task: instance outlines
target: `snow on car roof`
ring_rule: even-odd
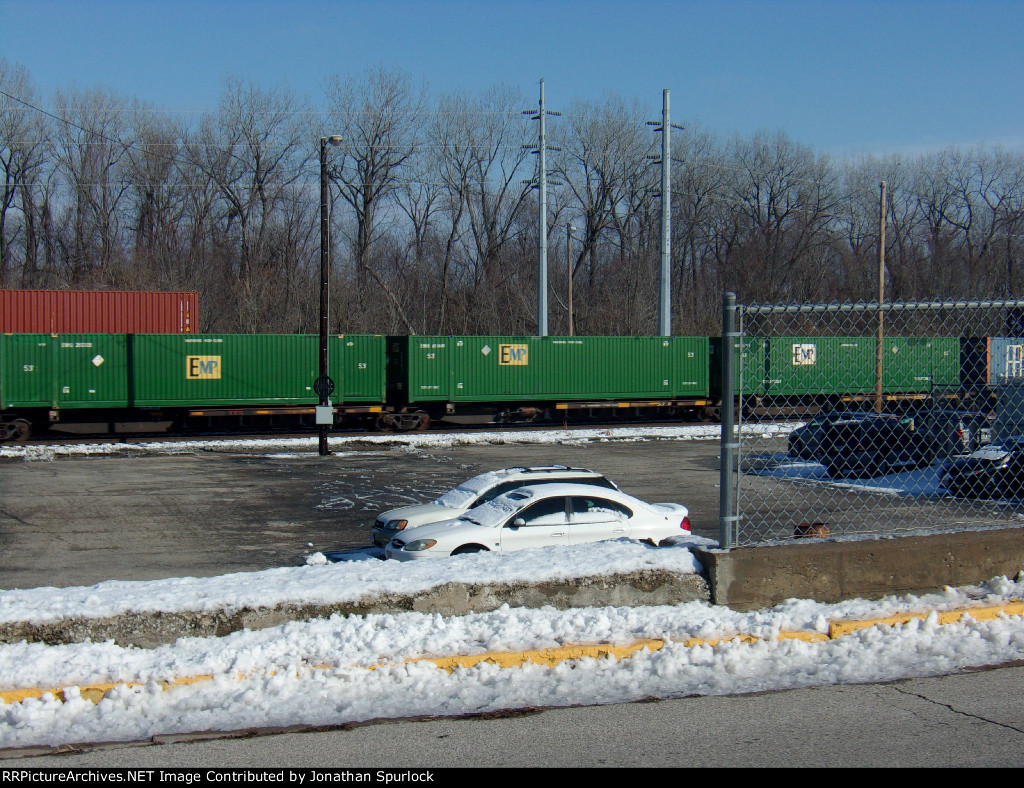
[[[486,472],[473,477],[463,482],[453,489],[440,496],[436,501],[439,505],[455,508],[460,508],[468,504],[481,493],[493,486],[512,473],[522,470],[522,468],[510,468]]]
[[[595,495],[614,499],[619,498],[634,500],[631,496],[601,486],[569,482],[565,483],[546,483],[542,485],[525,486],[501,495],[465,513],[458,519],[473,522],[480,525],[494,527],[503,523],[508,517],[541,498],[577,495]]]
[[[510,476],[520,473],[547,471],[555,472],[596,474],[586,469],[566,466],[545,466],[543,467],[513,467],[486,472],[470,478],[436,499],[435,503],[452,508],[461,508],[467,505],[479,495]]]

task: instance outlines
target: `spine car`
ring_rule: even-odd
[[[342,335],[329,338],[329,354],[336,422],[355,421],[382,429],[423,429],[437,419],[455,423],[552,421],[613,416],[696,419],[715,415],[721,405],[721,337],[595,337]],[[171,427],[313,428],[318,397],[312,388],[320,372],[318,335],[86,333],[0,333],[0,439],[23,440],[48,428],[87,432],[148,431]],[[835,406],[875,396],[875,337],[745,337],[734,390],[738,392],[736,406],[797,410]],[[883,391],[886,400],[911,403],[936,396],[981,397],[998,378],[1021,373],[1024,340],[1008,338],[886,337]]]

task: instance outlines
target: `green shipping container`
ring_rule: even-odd
[[[921,338],[883,337],[883,392],[888,393],[929,393],[935,388],[958,388],[960,373],[960,340],[956,337],[925,337]],[[875,373],[872,369],[871,380],[875,380]]]
[[[734,376],[733,389],[737,394],[740,390],[742,377],[743,395],[764,396],[768,378],[767,353],[767,340],[756,337],[743,337],[741,350],[734,360]],[[723,343],[722,337],[709,337],[710,361],[709,377],[711,394],[717,398],[721,396],[722,370],[722,361],[721,350]]]
[[[315,405],[319,400],[312,386],[319,376],[320,343],[318,335],[162,335],[148,334],[132,336],[134,405],[144,407],[239,405]],[[342,336],[329,339],[330,373],[335,385],[332,401],[383,402],[385,359],[383,336]]]
[[[330,375],[335,383],[335,390],[331,398],[335,403],[372,403],[381,404],[385,401],[386,387],[386,338],[381,335],[341,335],[329,337],[329,365]],[[317,336],[317,369],[319,369],[319,336]]]
[[[706,337],[606,337],[436,336],[432,337],[389,337],[389,390],[394,402],[406,395],[406,402],[507,402],[611,400],[634,398],[660,399],[708,396],[708,341]]]
[[[45,407],[53,409],[122,408],[129,404],[127,349],[127,336],[122,334],[7,334],[0,337],[0,406],[5,409],[14,408]]]
[[[53,404],[54,387],[53,382],[53,355],[52,346],[57,340],[49,334],[2,334],[0,338],[0,409],[43,407],[50,408]]]
[[[875,336],[822,337],[818,336],[783,336],[766,338],[747,338],[745,342],[761,342],[766,351],[760,358],[746,359],[744,370],[744,392],[770,396],[788,396],[869,394],[875,390],[877,349]],[[921,394],[930,392],[934,386],[956,385],[959,377],[959,340],[955,338],[921,338],[883,337],[883,392],[887,394]]]
[[[121,408],[129,406],[128,346],[129,334],[61,334],[56,337],[54,345],[56,380],[56,407],[66,409],[97,408]]]
[[[450,351],[454,344],[453,337],[433,336],[390,336],[387,340],[387,382],[388,402],[398,405],[413,403],[449,402],[451,388]]]
[[[764,380],[764,394],[770,396],[839,395],[872,391],[874,370],[874,343],[871,337],[785,336],[766,338],[768,364]]]

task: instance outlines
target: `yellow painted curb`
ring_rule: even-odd
[[[943,625],[957,622],[967,615],[978,621],[992,620],[1002,615],[1024,615],[1024,602],[1013,602],[996,606],[968,608],[959,610],[936,612],[939,624]],[[932,612],[899,614],[879,619],[835,621],[829,623],[829,638],[836,638],[863,629],[878,625],[893,626],[905,624],[913,620],[925,620]]]
[[[46,694],[50,694],[63,702],[67,702],[66,688],[30,688],[0,691],[0,702],[7,703],[16,703],[28,699],[37,699],[42,697]],[[98,702],[107,692],[118,687],[133,687],[146,686],[140,682],[114,682],[79,686],[79,696],[94,703]],[[181,677],[170,680],[157,682],[164,690],[175,686],[192,684],[213,680],[213,674],[206,674],[197,676]]]
[[[664,647],[666,641],[659,639],[641,639],[625,645],[601,644],[574,644],[544,649],[540,649],[517,652],[488,652],[476,655],[466,655],[443,657],[420,657],[408,660],[407,663],[430,662],[438,667],[450,672],[457,667],[469,668],[482,663],[494,664],[502,668],[518,667],[528,663],[553,666],[561,662],[586,658],[601,658],[614,657],[618,659],[627,658],[646,647],[654,652]]]
[[[680,644],[685,647],[710,646],[731,642],[753,643],[767,640],[762,637],[739,633],[715,638],[655,639],[640,639],[627,644],[572,644],[549,648],[512,652],[487,652],[475,655],[425,656],[408,659],[401,664],[428,662],[451,673],[457,667],[468,668],[486,662],[502,668],[518,667],[528,663],[553,666],[562,662],[589,658],[598,659],[612,657],[625,660],[643,649],[658,651],[668,643]],[[932,612],[900,614],[880,619],[836,621],[829,622],[828,634],[806,631],[781,631],[774,637],[778,640],[796,640],[812,643],[821,643],[876,625],[893,626],[927,618]],[[936,612],[939,624],[954,623],[969,615],[976,621],[992,620],[1002,615],[1024,615],[1024,601],[1014,601],[1001,605]],[[50,694],[63,702],[68,699],[64,688],[28,688],[22,689],[0,690],[0,703],[16,703]],[[95,703],[113,688],[145,686],[139,682],[120,682],[79,686],[78,696]],[[214,680],[213,673],[157,682],[162,689]],[[312,669],[331,670],[334,665],[316,664]],[[387,667],[390,663],[369,666],[369,670]],[[247,674],[240,674],[235,678],[244,679]]]

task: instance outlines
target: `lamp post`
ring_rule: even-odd
[[[332,404],[329,398],[334,389],[334,384],[329,375],[329,356],[328,343],[329,309],[330,246],[329,213],[328,205],[329,193],[327,166],[327,143],[337,147],[342,141],[342,137],[335,135],[320,138],[320,270],[321,275],[320,292],[320,335],[319,376],[314,385],[314,389],[319,397],[319,405],[316,412],[316,420],[319,430],[319,456],[326,456],[330,454],[328,447],[328,432],[334,421]]]

